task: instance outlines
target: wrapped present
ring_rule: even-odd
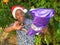
[[[35,9],[31,9],[29,12],[34,18],[31,26],[29,30],[28,35],[36,35],[34,34],[41,32],[39,31],[43,29],[41,28],[45,28],[48,24],[50,20],[50,18],[54,16],[54,10],[52,9],[47,9],[41,8],[37,8]]]

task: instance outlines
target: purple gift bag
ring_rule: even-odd
[[[38,8],[34,9],[29,11],[29,12],[34,18],[34,19],[30,28],[28,32],[28,35],[32,36],[30,35],[34,35],[39,32],[41,32],[39,31],[43,29],[42,28],[46,27],[48,24],[50,20],[50,18],[54,16],[54,10],[52,9],[47,9],[41,8]]]

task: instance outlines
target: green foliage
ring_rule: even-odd
[[[35,38],[35,45],[41,45],[41,43],[42,39],[41,41],[42,37],[40,35],[36,35]]]
[[[55,15],[50,21],[49,26],[49,30],[52,32],[54,32],[53,35],[49,35],[54,37],[52,38],[56,39],[54,42],[54,44],[59,45],[58,41],[59,43],[60,41],[60,32],[59,34],[60,30],[60,0],[9,0],[9,3],[7,5],[2,1],[4,0],[0,0],[0,27],[5,27],[9,25],[10,23],[14,22],[14,19],[13,18],[10,10],[13,5],[20,5],[25,6],[28,10],[33,6],[36,8],[53,8],[55,11]],[[46,39],[46,41],[47,45],[49,45],[47,44],[51,41],[48,41],[49,39],[49,36],[47,36],[48,39]],[[37,43],[39,43],[39,38],[37,36],[36,40],[36,44]],[[41,39],[41,38],[40,37],[40,39]],[[37,42],[37,41],[38,41],[38,42]]]

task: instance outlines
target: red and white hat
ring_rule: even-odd
[[[23,11],[25,14],[27,12],[27,8],[26,10],[23,6],[12,6],[11,10],[12,12],[13,17],[16,19],[15,14],[16,10],[19,9]]]

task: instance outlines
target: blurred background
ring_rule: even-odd
[[[13,5],[20,5],[24,6],[29,10],[32,8],[51,8],[55,10],[55,15],[50,21],[49,26],[48,24],[48,29],[50,33],[46,35],[46,39],[44,41],[43,36],[37,35],[39,36],[35,36],[35,45],[60,45],[60,0],[0,0],[0,38],[5,27],[9,26],[9,25],[15,21],[12,16],[11,11],[12,10],[10,10]],[[9,33],[7,37],[4,41],[0,42],[0,45],[13,45],[17,45],[16,35],[16,33],[17,32],[13,31]],[[33,17],[28,16],[28,14],[26,14],[28,18],[29,17],[31,18]],[[1,37],[0,39],[1,41]],[[13,40],[12,41],[12,39],[13,39]],[[15,43],[16,43],[16,44],[15,44]]]

